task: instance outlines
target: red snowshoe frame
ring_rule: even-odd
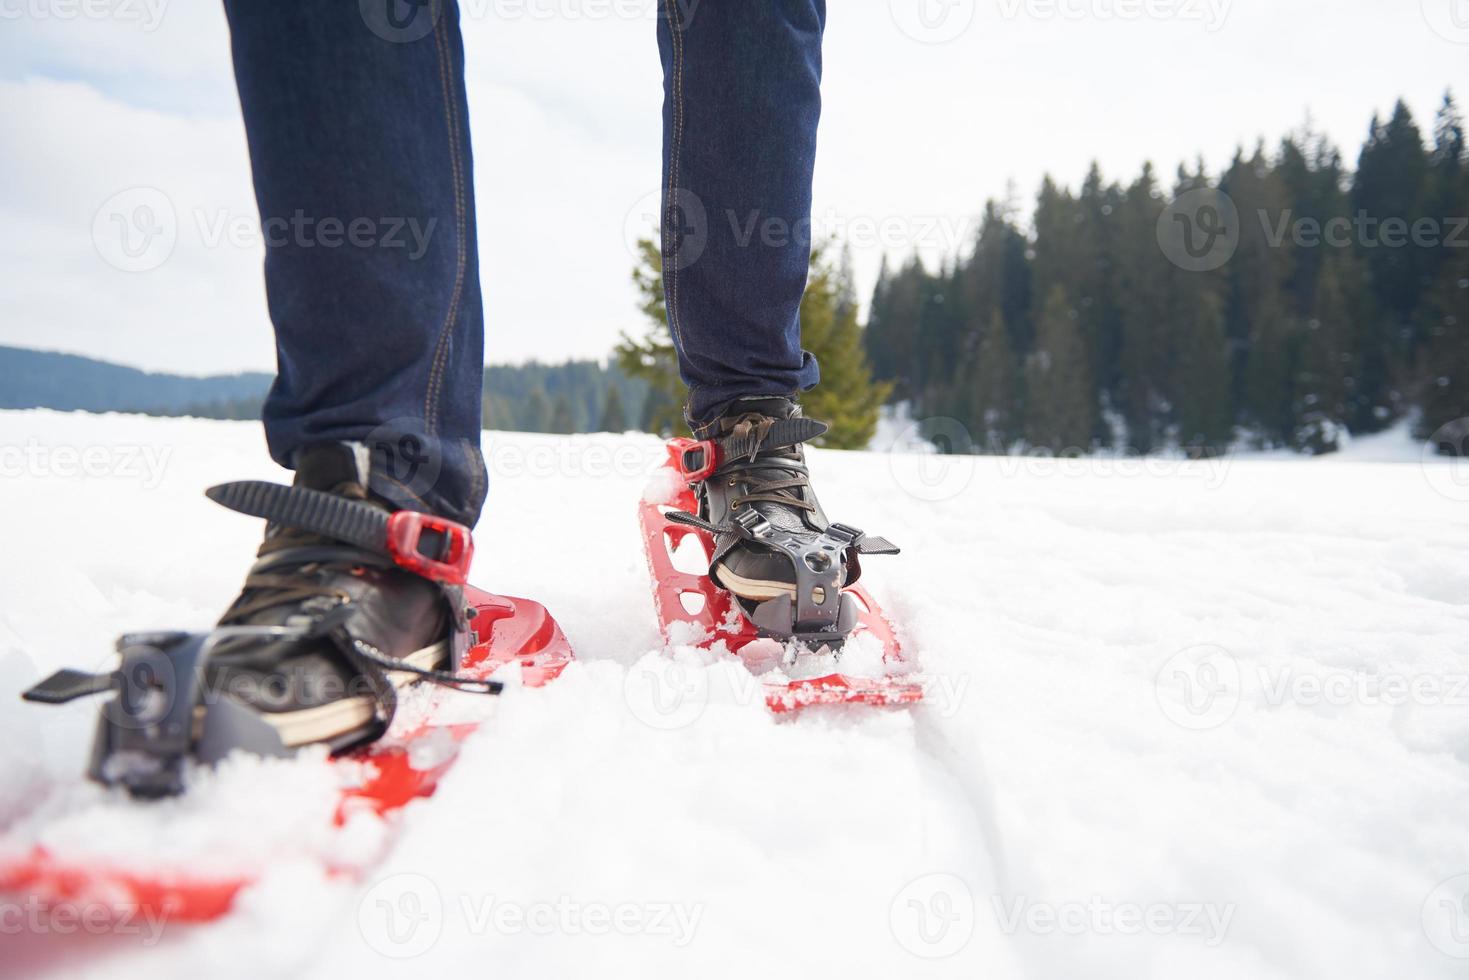
[[[715,586],[707,575],[680,571],[674,564],[674,553],[690,535],[701,545],[705,566],[714,548],[713,536],[703,530],[668,520],[669,511],[699,512],[694,489],[681,465],[686,453],[704,444],[677,437],[666,444],[668,457],[639,505],[639,518],[653,586],[655,608],[665,640],[674,624],[687,623],[701,628],[706,638],[697,645],[705,650],[722,641],[732,654],[761,638],[755,627],[739,611],[729,593]],[[869,677],[836,673],[813,679],[765,682],[765,700],[771,711],[784,712],[818,704],[860,703],[874,705],[914,704],[923,698],[922,685],[901,673],[906,663],[894,631],[869,593],[859,584],[845,590],[856,598],[860,612],[852,637],[867,633],[882,642],[885,662],[895,670],[887,676]],[[674,488],[671,495],[654,491],[665,486]]]

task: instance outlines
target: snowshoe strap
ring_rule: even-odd
[[[862,530],[835,523],[828,526],[827,533],[846,542],[845,547],[854,549],[860,554],[884,555],[900,553],[900,549],[883,537],[866,535]],[[733,534],[749,540],[757,540],[745,523],[737,520],[729,524],[717,525],[694,514],[682,511],[669,511],[664,516],[671,522],[700,529],[714,535]]]
[[[753,460],[763,451],[786,449],[802,444],[823,435],[829,428],[825,422],[798,416],[793,418],[770,420],[768,425],[753,426],[740,434],[704,440],[680,440],[676,463],[681,474],[691,483],[701,482],[727,462],[743,459]]]
[[[208,488],[206,496],[231,510],[344,542],[392,559],[398,566],[435,582],[464,585],[473,554],[473,543],[469,528],[445,518],[415,511],[389,511],[361,501],[300,486],[286,486],[260,481],[237,481]]]
[[[820,421],[799,416],[794,418],[774,420],[768,427],[758,426],[741,435],[731,435],[715,440],[719,447],[721,461],[745,458],[753,460],[759,452],[793,447],[819,437],[828,431],[829,425]]]
[[[762,612],[755,624],[782,636],[806,639],[829,638],[850,630],[852,614],[838,584],[840,571],[857,554],[892,554],[899,550],[882,538],[868,539],[862,530],[834,522],[816,535],[777,528],[756,511],[750,508],[737,514],[728,525],[716,525],[696,515],[676,510],[665,515],[670,522],[696,528],[718,536],[729,535],[762,545],[788,557],[795,572],[795,597],[770,600],[761,604]],[[719,548],[713,561],[718,562]]]

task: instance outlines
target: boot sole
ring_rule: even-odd
[[[362,695],[296,711],[272,713],[262,712],[260,717],[275,728],[285,746],[289,748],[341,739],[355,732],[368,729],[376,717],[376,703],[370,696]],[[401,658],[404,662],[422,669],[431,669],[440,665],[447,657],[448,643],[441,641]],[[387,671],[387,678],[400,691],[420,678],[408,671]]]

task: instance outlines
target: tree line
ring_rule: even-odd
[[[492,365],[485,368],[482,414],[485,429],[566,434],[601,431],[620,433],[630,429],[649,430],[647,382],[624,374],[615,364],[605,365],[593,360],[569,360],[560,364],[527,363],[516,365]]]
[[[864,347],[849,250],[839,250],[830,241],[812,248],[807,284],[799,310],[802,346],[816,356],[821,369],[821,384],[800,398],[805,415],[829,423],[830,429],[818,443],[829,448],[859,449],[868,445],[875,431],[880,406],[892,397],[893,386],[874,379]],[[655,240],[643,239],[638,243],[639,257],[632,274],[645,324],[639,335],[625,333],[614,351],[615,365],[627,376],[644,381],[648,390],[643,429],[660,433],[689,433],[681,412],[688,391],[681,381],[669,327],[663,287],[661,251]]]
[[[1094,164],[1077,192],[1044,179],[1026,227],[1014,202],[988,202],[972,247],[932,273],[915,257],[895,269],[884,263],[871,302],[863,342],[875,374],[922,416],[957,419],[982,448],[1043,447],[1053,450],[1183,451],[1210,456],[1238,443],[1329,452],[1353,433],[1369,433],[1409,418],[1425,439],[1469,415],[1469,174],[1462,115],[1447,95],[1427,137],[1401,100],[1387,119],[1374,118],[1352,169],[1326,138],[1305,126],[1272,150],[1239,151],[1222,175],[1181,165],[1167,190],[1150,164],[1128,185],[1106,180]]]

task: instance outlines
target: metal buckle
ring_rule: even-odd
[[[772,527],[766,518],[753,508],[748,507],[732,515],[732,522],[746,531],[749,537],[759,539],[767,538],[774,532]]]
[[[833,522],[828,525],[826,533],[846,540],[849,546],[856,545],[865,537],[865,532],[852,526]]]

